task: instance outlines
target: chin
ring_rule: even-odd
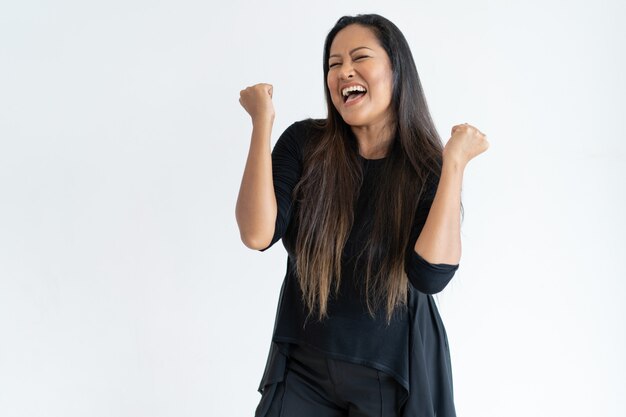
[[[342,117],[345,123],[351,126],[356,127],[361,126],[367,124],[365,118],[352,115],[346,117],[342,115]]]

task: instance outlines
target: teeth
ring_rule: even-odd
[[[350,92],[355,91],[359,91],[366,92],[366,89],[363,87],[359,85],[354,85],[356,86],[351,86],[346,88],[342,90],[342,94],[344,97],[348,96]]]

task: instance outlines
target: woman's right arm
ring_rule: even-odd
[[[274,189],[272,171],[272,161],[270,145],[271,134],[274,118],[273,114],[253,118],[253,127],[249,151],[236,205],[236,217],[242,242],[249,248],[258,250],[267,247],[271,241],[274,234],[278,208]]]
[[[272,99],[273,93],[273,85],[266,83],[259,83],[241,90],[239,102],[250,115],[252,119],[253,128],[248,156],[236,205],[236,218],[240,232],[241,239],[246,246],[253,249],[263,248],[265,243],[269,243],[273,235],[276,218],[277,206],[272,177],[272,166],[270,146],[271,131],[275,115]]]

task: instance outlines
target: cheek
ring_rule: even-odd
[[[341,102],[343,102],[341,98],[337,92],[336,94],[336,90],[337,86],[333,86],[332,84],[328,86],[329,90],[331,101],[337,104]]]
[[[335,85],[336,87],[336,82],[332,76],[332,74],[331,76],[332,71],[328,73],[326,80],[326,84],[328,88],[332,91],[332,89]]]
[[[333,83],[327,80],[327,81],[326,85],[329,91],[330,95],[333,100],[335,99],[333,91],[337,87],[333,85]]]
[[[393,87],[393,78],[392,74],[381,73],[376,76],[376,91],[379,96],[383,96],[387,97],[392,95]]]
[[[392,96],[393,92],[394,76],[393,72],[389,71],[388,73],[387,71],[386,78],[387,88],[390,96],[391,94]]]

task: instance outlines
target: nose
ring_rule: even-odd
[[[348,59],[345,63],[341,64],[341,66],[339,70],[339,73],[340,79],[346,79],[352,77],[354,71],[353,67],[349,61]]]

